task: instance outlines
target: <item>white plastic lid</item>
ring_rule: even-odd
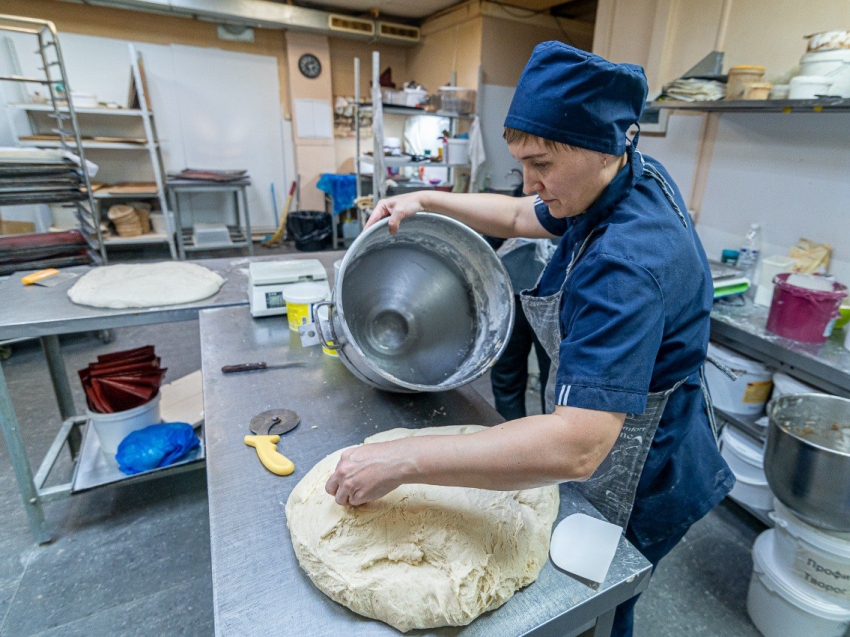
[[[724,347],[713,343],[709,343],[708,348],[708,354],[733,369],[755,374],[765,374],[769,369],[764,365],[754,360],[735,353]]]
[[[825,531],[812,526],[796,516],[791,510],[781,503],[778,499],[774,498],[774,511],[771,516],[777,526],[781,526],[784,530],[794,537],[802,540],[823,551],[850,560],[850,533],[834,533]]]
[[[810,290],[819,291],[830,292],[834,291],[834,282],[822,276],[807,274],[793,273],[786,279],[786,284]]]
[[[833,83],[834,79],[824,76],[796,76],[790,80],[790,86],[801,85],[816,85],[829,86]]]
[[[813,387],[795,379],[792,377],[781,372],[777,372],[773,374],[774,392],[773,397],[786,394],[797,393],[819,393],[819,391]]]
[[[822,600],[810,594],[783,573],[774,556],[775,530],[769,529],[761,534],[755,541],[752,552],[755,573],[758,573],[765,586],[795,606],[807,612],[825,619],[844,622],[850,619],[850,610]]]
[[[737,456],[747,463],[762,470],[764,454],[763,448],[750,441],[747,437],[730,426],[725,426],[721,435],[724,444]]]
[[[317,283],[306,282],[283,286],[283,296],[286,302],[294,304],[306,304],[319,302],[325,300],[326,294],[326,289],[324,285]]]
[[[801,63],[812,62],[826,62],[833,61],[850,62],[850,49],[836,49],[834,50],[825,50],[811,51],[804,54],[801,59]]]

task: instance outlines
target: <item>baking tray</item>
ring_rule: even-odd
[[[117,461],[101,452],[101,448],[98,436],[89,421],[84,428],[82,444],[74,472],[71,489],[72,493],[78,493],[123,481],[168,471],[182,465],[187,465],[205,460],[205,445],[202,425],[194,428],[200,440],[200,446],[192,451],[184,458],[165,467],[156,468],[151,470],[128,476],[120,471]]]

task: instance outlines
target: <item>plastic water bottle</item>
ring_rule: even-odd
[[[762,240],[761,235],[761,228],[759,224],[753,222],[747,232],[740,250],[737,264],[743,271],[744,275],[753,285],[756,283],[755,276],[761,249]]]

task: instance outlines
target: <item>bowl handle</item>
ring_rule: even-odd
[[[327,349],[337,351],[341,346],[336,335],[333,320],[334,303],[329,301],[323,301],[313,305],[313,320],[315,324],[323,345]],[[323,306],[328,306],[328,323],[331,334],[331,338],[327,338],[324,333],[321,321],[318,318],[317,309]]]

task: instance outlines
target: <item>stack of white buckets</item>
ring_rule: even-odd
[[[763,447],[727,425],[721,436],[721,453],[738,479],[730,497],[736,501],[769,516],[775,526],[758,536],[753,548],[753,569],[747,599],[747,610],[754,624],[765,637],[842,637],[850,626],[850,535],[825,531],[805,523],[773,497],[763,470]],[[773,382],[772,396],[817,391],[781,373],[773,373],[765,366],[711,343],[709,353],[738,373],[738,381],[732,382],[709,363],[705,368],[714,404],[724,411],[751,417],[761,413]]]
[[[825,43],[816,50],[810,50],[802,56],[800,64],[800,75],[791,79],[789,97],[793,99],[813,99],[820,95],[828,95],[844,97],[850,97],[850,48],[846,48],[845,43],[836,43],[833,47]]]

